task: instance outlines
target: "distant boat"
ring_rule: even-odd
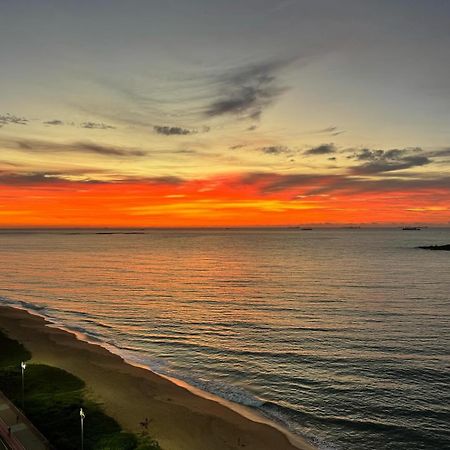
[[[312,228],[301,228],[301,230],[305,231],[314,230]]]
[[[421,228],[417,227],[403,227],[402,230],[413,231],[417,230],[421,230]]]

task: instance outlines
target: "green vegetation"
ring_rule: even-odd
[[[26,369],[25,378],[25,414],[57,450],[78,450],[80,446],[80,420],[79,411],[81,406],[86,414],[84,433],[84,449],[89,450],[160,450],[158,443],[152,440],[145,435],[138,437],[130,433],[122,432],[117,422],[103,412],[99,404],[87,398],[83,381],[71,374],[59,368],[38,364],[29,364]],[[10,339],[0,332],[0,388],[15,404],[20,405],[22,397],[21,388],[21,375],[20,362],[31,359],[31,353],[22,345],[16,341]]]
[[[0,332],[0,368],[11,366],[19,366],[21,361],[28,361],[31,357],[31,353],[20,343],[14,340],[10,339],[6,336]]]

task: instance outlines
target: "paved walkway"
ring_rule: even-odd
[[[50,448],[48,442],[18,409],[0,392],[0,438],[13,450],[47,450]]]

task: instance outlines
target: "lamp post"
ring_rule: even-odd
[[[21,364],[22,383],[22,410],[24,410],[24,374],[26,367],[26,363],[22,361]]]
[[[81,426],[81,450],[84,450],[84,422],[85,414],[82,408],[80,408],[80,413],[79,411],[80,416]]]

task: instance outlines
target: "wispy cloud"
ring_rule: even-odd
[[[450,147],[448,148],[446,148],[429,152],[429,156],[434,157],[441,158],[445,158],[450,157]]]
[[[345,132],[345,130],[340,129],[336,126],[329,126],[324,128],[312,131],[308,134],[320,134],[324,135],[337,136]]]
[[[72,186],[88,184],[109,185],[133,184],[148,185],[161,185],[175,187],[179,186],[186,182],[184,179],[174,176],[144,177],[129,177],[106,173],[96,169],[91,171],[86,169],[72,170],[68,169],[63,171],[42,170],[36,171],[10,171],[0,170],[0,185],[9,186],[49,185],[72,185]]]
[[[201,133],[206,133],[210,131],[210,129],[207,125],[200,128],[185,128],[177,126],[165,126],[155,125],[153,128],[156,133],[162,135],[169,136],[178,135],[189,135]]]
[[[42,123],[49,126],[62,126],[77,127],[85,129],[94,130],[109,130],[116,129],[116,127],[102,122],[97,122],[87,121],[79,123],[72,121],[65,121],[61,119],[54,119],[50,120],[44,120]]]
[[[304,150],[304,154],[309,155],[327,155],[332,154],[336,152],[336,148],[334,144],[330,143],[331,144],[322,144],[318,146],[314,147],[311,148],[305,151]]]
[[[283,174],[271,172],[265,173],[250,173],[242,175],[237,184],[256,187],[262,195],[272,195],[287,192],[309,196],[340,193],[345,195],[384,192],[436,189],[450,190],[450,177],[446,175],[441,175],[417,177],[385,177],[381,179],[369,179],[351,174],[342,174],[330,175],[325,173],[313,174],[302,173],[292,174]]]
[[[98,122],[92,122],[88,121],[90,122],[84,122],[80,124],[80,128],[91,129],[105,130],[110,129],[114,129],[117,127],[110,125],[106,124],[102,122],[96,123]]]
[[[295,174],[261,173],[258,172],[254,173],[249,173],[242,176],[239,182],[245,185],[253,185],[257,186],[262,194],[271,194],[294,188],[308,186],[311,184],[328,177],[326,175],[302,174],[304,173]]]
[[[126,149],[110,146],[102,145],[86,142],[79,142],[77,143],[71,144],[70,148],[76,151],[81,151],[89,153],[93,153],[106,156],[141,157],[146,156],[147,153],[145,151],[134,149]]]
[[[120,157],[143,157],[147,155],[147,152],[139,149],[130,149],[88,142],[59,143],[48,141],[42,141],[27,139],[4,139],[0,142],[5,146],[14,149],[31,153],[31,152],[48,153],[87,153],[105,156]]]
[[[259,148],[260,151],[266,154],[273,155],[288,154],[292,154],[292,150],[288,147],[286,146],[274,145],[272,146],[267,146]]]
[[[107,173],[100,169],[78,168],[68,168],[64,170],[28,170],[18,167],[13,170],[0,170],[0,184],[13,186],[44,185],[53,185],[70,182],[85,184],[86,183],[99,183],[103,182],[98,179],[100,174]]]
[[[43,123],[46,125],[56,126],[60,126],[64,125],[64,122],[61,120],[57,119],[53,119],[53,120],[44,121]]]
[[[62,181],[57,175],[52,175],[48,173],[44,172],[18,173],[4,172],[0,171],[0,185],[17,186],[27,186],[33,184],[51,184],[58,183]]]
[[[159,134],[167,136],[176,135],[187,135],[192,134],[192,131],[186,128],[184,128],[173,126],[154,126],[153,128],[156,133]]]
[[[388,150],[372,149],[366,148],[355,152],[347,157],[363,163],[350,169],[350,172],[357,175],[368,175],[394,171],[398,171],[426,165],[432,163],[432,159],[424,153],[422,149],[418,148],[410,149],[392,149]]]
[[[256,120],[260,118],[264,110],[275,102],[276,99],[286,91],[286,88],[280,85],[278,78],[278,74],[288,63],[288,61],[272,61],[264,63],[251,65],[234,70],[218,77],[215,84],[217,89],[214,100],[209,103],[204,112],[205,117],[210,117],[231,116]]]
[[[418,155],[416,156],[406,156],[401,159],[393,161],[375,161],[371,162],[352,168],[351,171],[352,173],[362,175],[367,175],[393,171],[403,170],[425,165],[432,162],[429,158],[425,156]]]
[[[0,114],[0,128],[7,125],[12,124],[27,125],[29,121],[25,117],[21,117],[8,113],[4,114]]]

